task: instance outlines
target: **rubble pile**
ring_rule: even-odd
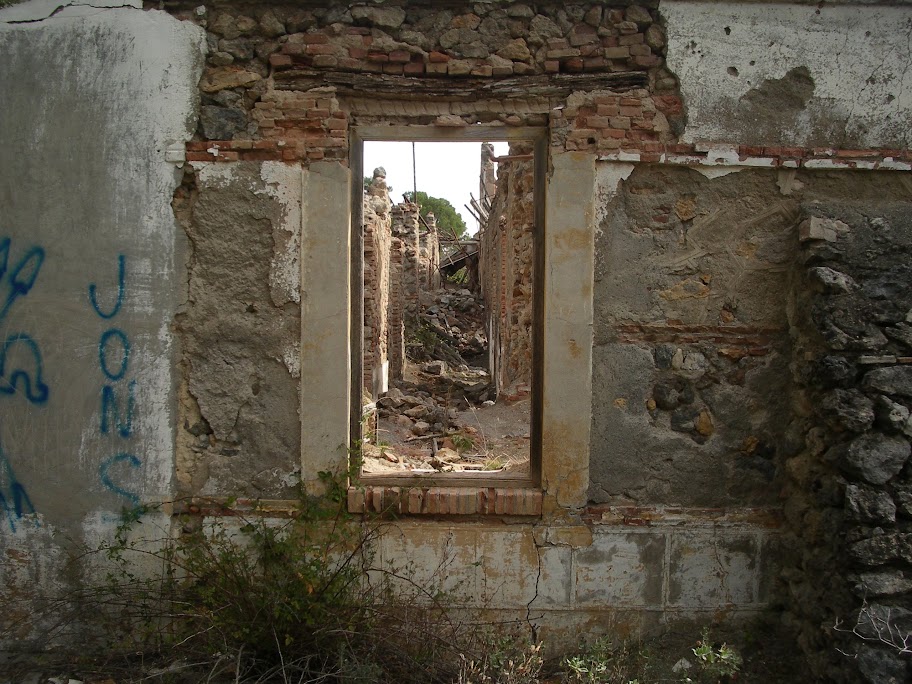
[[[407,343],[407,353],[409,358],[415,361],[439,359],[455,367],[485,364],[488,346],[484,326],[484,308],[469,289],[451,290],[444,288],[434,292],[422,293],[421,302],[423,309],[419,315],[415,332]]]

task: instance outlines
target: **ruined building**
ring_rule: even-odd
[[[509,140],[517,160],[500,164],[518,196],[534,190],[532,244],[500,230],[499,216],[528,210],[503,196],[483,234],[497,260],[531,249],[533,267],[485,282],[497,266],[479,264],[488,304],[504,312],[496,326],[527,331],[495,361],[503,387],[530,372],[532,456],[528,474],[511,479],[371,480],[351,484],[350,511],[395,508],[399,521],[377,548],[382,560],[408,559],[433,587],[441,557],[453,558],[465,605],[531,626],[545,643],[564,643],[611,628],[646,632],[689,620],[743,621],[771,609],[792,632],[813,676],[829,681],[904,681],[909,661],[881,640],[863,641],[833,628],[837,619],[853,624],[861,608],[897,615],[912,607],[912,422],[912,246],[909,49],[912,14],[906,2],[580,1],[203,2],[30,1],[0,9],[0,334],[0,500],[4,508],[0,575],[20,600],[67,584],[67,539],[94,544],[112,535],[122,508],[162,502],[141,529],[170,529],[177,513],[217,517],[223,504],[268,503],[269,516],[294,509],[298,488],[319,497],[322,471],[346,472],[363,386],[378,393],[402,359],[401,342],[370,347],[368,334],[409,314],[407,292],[373,299],[359,289],[427,249],[411,209],[363,202],[363,140]],[[363,271],[361,240],[389,270]],[[367,374],[361,347],[377,362]]]

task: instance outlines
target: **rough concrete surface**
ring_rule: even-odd
[[[296,352],[298,348],[300,317],[296,288],[296,258],[300,237],[300,172],[276,179],[280,170],[251,162],[227,166],[198,165],[195,186],[184,223],[192,248],[189,265],[189,300],[177,321],[184,357],[185,387],[189,394],[182,402],[181,467],[178,474],[184,494],[293,498],[292,488],[298,483],[300,443]]]
[[[0,119],[0,142],[4,149],[0,181],[3,215],[3,298],[0,328],[4,342],[4,386],[0,444],[8,476],[3,495],[13,508],[9,527],[31,507],[45,520],[67,524],[98,508],[116,512],[123,506],[170,496],[173,467],[173,342],[168,326],[184,287],[176,272],[183,259],[183,241],[170,210],[171,197],[180,175],[165,159],[165,149],[188,139],[194,126],[202,32],[163,13],[113,9],[82,17],[61,17],[21,24],[0,22],[0,90],[5,94]],[[19,507],[10,488],[20,486],[30,502]],[[26,12],[29,4],[5,12]]]
[[[171,320],[186,288],[179,274],[186,251],[169,204],[181,173],[165,158],[168,147],[182,147],[193,131],[203,53],[203,31],[163,13],[114,8],[52,14],[32,2],[0,11],[0,94],[0,147],[0,400],[0,549],[6,561],[0,568],[4,599],[31,599],[61,582],[66,545],[94,545],[113,534],[121,509],[173,496],[176,372]],[[43,621],[27,601],[5,611],[5,620],[24,616],[22,635]],[[168,531],[157,527],[155,539]]]
[[[787,428],[793,408],[788,402],[790,361],[788,303],[791,296],[801,202],[844,198],[859,201],[880,197],[900,199],[909,194],[900,175],[882,174],[875,180],[853,173],[803,173],[789,180],[788,195],[783,195],[781,172],[745,170],[711,180],[684,168],[640,167],[626,180],[604,214],[596,246],[593,423],[590,453],[590,499],[597,502],[707,506],[776,504],[778,492],[775,477],[784,456],[796,447]]]
[[[912,18],[906,7],[808,6],[760,3],[706,2],[681,2],[663,1],[660,10],[667,27],[669,68],[678,75],[689,119],[682,139],[689,141],[737,142],[741,144],[796,145],[845,148],[908,147],[912,138],[907,122],[912,112],[912,74],[908,60]]]

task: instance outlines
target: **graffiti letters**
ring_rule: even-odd
[[[104,313],[99,306],[97,299],[97,289],[94,283],[89,284],[89,296],[92,307],[99,316],[104,319],[110,319],[117,315],[120,310],[124,299],[125,287],[126,259],[124,255],[118,255],[118,291],[115,303],[110,313]]]
[[[29,403],[41,405],[47,402],[49,389],[43,378],[43,362],[39,345],[31,336],[23,332],[16,332],[6,337],[0,350],[0,396],[20,393]],[[0,321],[4,320],[18,298],[28,295],[36,281],[45,258],[44,248],[33,246],[10,268],[11,237],[2,237],[0,241]]]
[[[111,471],[113,467],[124,463],[133,469],[137,469],[141,467],[142,463],[137,457],[129,453],[120,453],[105,460],[100,466],[99,473],[102,484],[111,491],[127,499],[135,507],[140,504],[140,500],[137,494],[121,487],[114,483],[111,478]]]
[[[25,515],[36,513],[35,509],[24,486],[17,480],[11,465],[0,443],[0,508],[6,515],[11,531],[15,533],[17,528],[17,524]]]
[[[112,326],[101,334],[98,345],[98,365],[107,383],[102,387],[100,429],[102,435],[127,439],[132,436],[136,404],[136,380],[124,381],[130,366],[131,343],[125,330]],[[101,462],[98,476],[105,488],[130,502],[134,507],[139,505],[140,499],[136,493],[116,483],[113,478],[120,472],[121,479],[129,474],[121,466],[126,465],[128,470],[136,470],[142,467],[142,461],[131,453],[121,452]],[[88,290],[90,304],[97,315],[105,321],[114,319],[121,311],[124,302],[127,282],[127,264],[125,254],[118,256],[118,282],[116,298],[108,297],[115,302],[109,311],[103,311],[99,303],[99,293],[95,283],[90,284]]]
[[[8,287],[5,297],[0,294],[0,322],[4,319],[17,298],[27,295],[32,288],[37,278],[45,257],[45,251],[40,247],[35,246],[30,249],[9,272]],[[0,238],[0,283],[3,282],[8,270],[11,241],[10,237]]]
[[[43,365],[40,350],[36,342],[28,335],[24,333],[17,333],[7,337],[0,351],[0,394],[15,394],[18,388],[28,401],[34,404],[43,404],[47,402],[49,389],[43,380]],[[9,362],[8,356],[16,356],[16,362]],[[28,359],[28,363],[23,363],[23,358]],[[32,366],[26,369],[22,366]]]

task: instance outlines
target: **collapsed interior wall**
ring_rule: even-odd
[[[753,614],[785,596],[818,674],[842,665],[829,619],[862,605],[853,585],[861,579],[886,607],[903,608],[909,599],[907,466],[900,465],[907,402],[897,320],[848,321],[850,345],[828,323],[839,309],[882,317],[884,301],[904,302],[902,268],[888,288],[868,261],[905,254],[906,222],[884,203],[908,202],[906,182],[886,169],[909,170],[909,95],[899,50],[873,44],[865,32],[886,36],[884,46],[906,40],[902,7],[790,6],[788,28],[763,6],[674,2],[653,5],[454,3],[442,9],[415,2],[381,7],[356,3],[171,5],[174,16],[117,8],[76,20],[70,13],[2,21],[3,93],[13,93],[0,125],[12,164],[4,164],[2,196],[12,211],[11,265],[38,247],[47,253],[28,298],[6,277],[9,334],[27,333],[40,349],[50,399],[35,407],[9,361],[1,401],[11,402],[2,438],[9,533],[6,577],[47,577],[62,552],[51,536],[56,524],[83,526],[87,535],[112,530],[118,505],[174,495],[291,497],[296,484],[317,492],[318,473],[346,466],[349,420],[348,196],[349,126],[389,123],[452,129],[479,123],[548,127],[549,159],[545,333],[547,355],[541,488],[502,492],[444,488],[416,504],[441,519],[405,521],[380,552],[431,568],[456,544],[467,585],[466,604],[528,619],[534,609],[540,634],[558,638],[615,622],[639,628],[696,616]],[[94,354],[123,288],[123,321],[109,337],[111,376],[123,365],[154,387],[147,395],[138,383],[132,440],[123,450],[107,446],[128,423],[129,389],[120,387],[104,432],[104,385]],[[850,231],[822,230],[816,263],[851,277],[806,271],[797,227],[806,215],[840,219]],[[94,334],[70,339],[52,325],[87,305],[90,284],[97,285]],[[835,139],[808,106],[856,121],[859,129]],[[186,234],[175,226],[168,207],[182,157],[194,170],[174,204]],[[78,259],[58,241],[60,224],[91,236]],[[207,44],[197,134],[182,152],[193,125],[203,33]],[[830,359],[834,370],[808,376],[805,349]],[[45,419],[54,444],[16,430]],[[734,99],[737,117],[717,117],[715,92]],[[95,374],[93,394],[68,398],[62,419],[50,413]],[[852,49],[835,69],[828,56],[835,41]],[[862,356],[897,358],[862,374]],[[38,398],[40,373],[16,360]],[[108,272],[108,301],[100,276],[85,279],[72,268]],[[778,48],[752,47],[747,31],[767,36]],[[49,185],[67,190],[56,203],[36,194]],[[882,473],[858,466],[859,453],[886,465]],[[759,107],[766,114],[761,132],[745,123]],[[42,289],[53,264],[61,265],[51,293]],[[184,310],[179,305],[185,274],[192,296]],[[184,233],[190,238],[189,267],[181,267]],[[168,361],[175,338],[183,345],[180,361]],[[828,150],[832,139],[864,148]],[[723,173],[749,165],[778,170]],[[103,60],[95,41],[120,58]],[[881,410],[868,425],[867,401]],[[693,144],[698,138],[743,145]],[[785,524],[777,512],[784,486]],[[588,338],[594,307],[596,343]]]
[[[377,169],[365,194],[363,211],[364,249],[363,254],[364,316],[363,380],[365,390],[375,399],[388,390],[389,384],[403,378],[406,340],[416,336],[419,326],[419,316],[427,292],[436,290],[440,282],[439,265],[439,242],[433,213],[428,220],[420,216],[419,205],[409,202],[392,205],[381,169]]]

